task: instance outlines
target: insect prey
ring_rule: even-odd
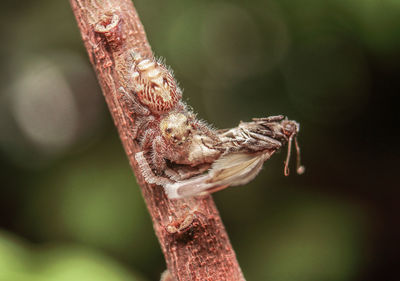
[[[208,194],[225,188],[231,186],[243,185],[254,179],[261,169],[264,162],[268,159],[286,143],[288,143],[288,151],[284,171],[285,175],[289,175],[289,165],[291,145],[294,139],[297,155],[297,173],[302,174],[305,168],[300,163],[300,150],[297,141],[297,135],[299,131],[299,125],[294,121],[287,120],[282,116],[273,116],[275,117],[253,119],[253,122],[241,122],[238,127],[228,130],[222,130],[219,135],[222,141],[222,146],[225,147],[225,153],[213,163],[211,167],[206,173],[186,180],[164,184],[165,190],[169,198],[182,198],[191,196]]]

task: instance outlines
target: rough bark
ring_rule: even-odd
[[[176,200],[169,200],[165,195],[162,187],[148,184],[144,181],[134,157],[135,153],[139,151],[137,143],[129,135],[131,123],[128,117],[133,115],[118,97],[118,88],[123,85],[115,62],[120,61],[127,50],[132,49],[145,56],[150,56],[152,52],[142,25],[131,0],[69,0],[77,20],[81,34],[91,62],[95,70],[105,98],[113,118],[131,166],[135,174],[152,219],[155,232],[159,240],[166,262],[169,271],[176,280],[205,280],[220,281],[224,280],[235,281],[244,280],[243,276],[227,234],[215,205],[211,196]]]

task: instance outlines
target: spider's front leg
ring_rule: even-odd
[[[156,136],[153,141],[152,144],[152,161],[155,168],[157,172],[161,174],[167,168],[166,159],[168,154],[168,150],[165,142],[162,136]]]
[[[154,129],[148,128],[145,132],[140,142],[141,150],[143,151],[136,153],[135,157],[138,163],[143,176],[148,183],[153,184],[163,185],[171,182],[168,178],[156,175],[153,170],[158,174],[162,174],[167,167],[166,162],[164,158],[166,152],[165,145],[163,138],[159,135],[157,133]],[[149,163],[146,157],[146,153],[150,153],[149,157],[152,163]]]
[[[150,184],[162,185],[163,186],[172,182],[167,178],[155,175],[152,170],[146,158],[145,153],[142,151],[135,154],[135,158],[138,164],[143,177],[144,177],[145,181]]]
[[[153,120],[151,113],[148,108],[141,104],[134,95],[126,91],[124,87],[120,87],[118,90],[120,94],[119,97],[127,107],[129,112],[128,117],[131,124],[130,128],[131,138],[136,139],[141,128],[147,124],[148,122]]]
[[[133,109],[136,114],[140,115],[147,116],[151,114],[150,110],[139,102],[135,96],[135,94],[134,93],[130,93],[127,91],[126,91],[124,87],[121,87],[118,89],[121,94],[123,94],[121,96]]]

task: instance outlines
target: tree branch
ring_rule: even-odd
[[[153,56],[142,25],[131,0],[69,0],[77,20],[81,34],[91,62],[95,70],[105,98],[119,133],[124,148],[141,189],[153,222],[154,229],[163,251],[168,269],[173,277],[177,280],[198,280],[229,281],[244,280],[243,276],[227,234],[212,198],[208,196],[176,200],[169,200],[160,186],[147,184],[142,176],[134,156],[140,150],[137,143],[130,135],[132,121],[128,117],[133,115],[119,98],[118,89],[123,83],[117,65],[128,50],[133,50],[145,57]]]

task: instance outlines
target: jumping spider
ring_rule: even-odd
[[[138,141],[142,151],[135,155],[137,161],[147,182],[151,183],[162,184],[169,180],[165,178],[166,173],[176,180],[182,177],[175,172],[168,169],[168,163],[195,166],[207,163],[211,163],[220,156],[221,151],[212,148],[212,144],[219,141],[215,131],[208,127],[204,122],[197,120],[195,114],[189,110],[181,100],[182,92],[173,77],[171,71],[164,66],[162,62],[151,58],[142,58],[138,53],[130,52],[128,60],[129,66],[124,75],[126,84],[119,89],[132,108],[134,122],[133,127],[132,137]]]

